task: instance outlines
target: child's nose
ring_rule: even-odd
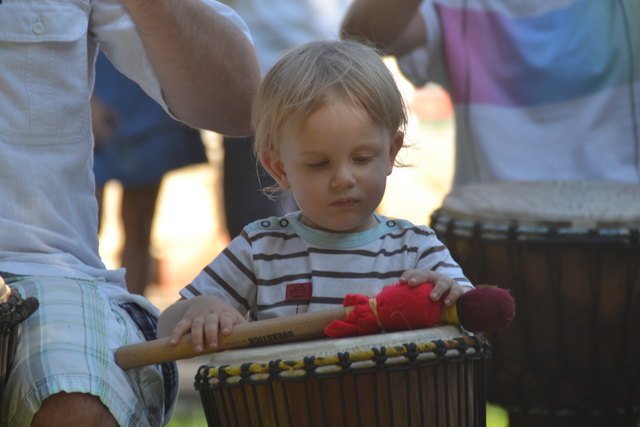
[[[333,188],[339,188],[350,187],[355,184],[355,177],[354,172],[349,165],[341,165],[336,167],[334,175],[331,184]]]

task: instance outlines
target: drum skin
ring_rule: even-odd
[[[488,400],[515,412],[537,415],[640,415],[640,186],[612,183],[551,181],[485,184],[467,187],[448,195],[442,207],[432,215],[431,226],[473,283],[496,285],[510,290],[519,308],[510,328],[486,334],[493,350],[487,373]]]
[[[453,325],[412,331],[389,333],[342,339],[327,339],[223,352],[215,355],[210,363],[201,367],[196,377],[196,386],[199,390],[208,424],[214,426],[350,427],[355,426],[486,426],[484,367],[489,350],[484,336],[467,334]]]

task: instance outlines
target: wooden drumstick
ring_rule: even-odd
[[[352,307],[341,307],[339,308],[326,310],[239,324],[234,326],[231,334],[224,336],[220,335],[218,346],[214,349],[205,347],[202,351],[198,352],[194,350],[190,334],[185,336],[177,345],[170,345],[168,337],[121,347],[115,352],[116,363],[125,370],[142,366],[189,358],[228,349],[238,348],[323,337],[325,328],[331,321],[344,318]]]

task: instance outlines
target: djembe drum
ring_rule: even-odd
[[[507,408],[511,414],[531,414],[557,417],[601,417],[609,421],[603,425],[615,425],[616,418],[635,420],[640,410],[640,185],[599,182],[550,181],[546,182],[510,182],[472,185],[455,190],[445,198],[443,206],[432,215],[432,226],[473,283],[490,283],[510,290],[518,305],[518,311],[511,326],[503,330],[487,334],[492,350],[487,373],[487,399]]]
[[[484,367],[488,352],[487,341],[481,336],[466,333],[453,325],[433,328],[338,339],[326,339],[220,352],[214,355],[210,363],[201,367],[196,377],[196,387],[199,391],[209,426],[271,426],[294,427],[328,426],[332,427],[373,426],[482,426],[486,424]]]
[[[0,278],[0,399],[1,399],[12,362],[17,342],[17,326],[37,309],[38,305],[37,299],[31,297],[23,300],[16,289],[6,285],[1,276]]]

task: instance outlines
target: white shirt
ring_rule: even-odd
[[[123,73],[139,83],[145,91],[165,108],[159,85],[131,20],[118,0],[4,0],[0,5],[0,166],[0,271],[22,274],[36,274],[104,280],[109,283],[124,287],[123,270],[107,271],[98,254],[97,210],[92,169],[93,138],[91,132],[89,97],[93,89],[94,66],[98,45]],[[243,22],[230,8],[212,0],[203,0],[243,29],[248,34]]]
[[[233,8],[245,21],[253,37],[262,72],[266,73],[288,49],[307,42],[329,39],[337,39],[340,22],[351,0],[222,0]]]

